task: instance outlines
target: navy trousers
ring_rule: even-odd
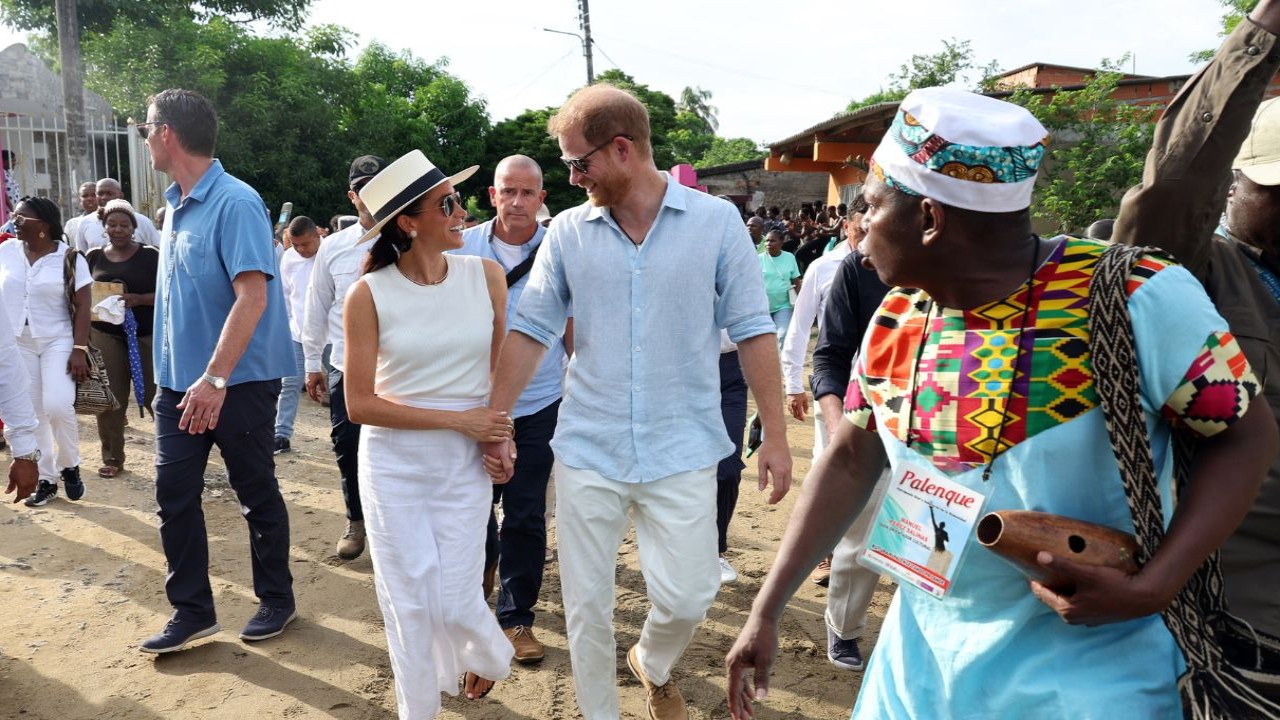
[[[347,414],[344,391],[344,377],[341,371],[334,369],[329,372],[328,380],[330,400],[331,438],[339,472],[347,519],[353,521],[364,521],[358,483],[358,453],[360,425],[351,422]]]
[[[745,465],[741,457],[746,421],[748,389],[740,366],[738,353],[734,351],[720,354],[721,404],[722,415],[726,430],[735,447],[735,451],[721,460],[717,468],[717,524],[719,553],[727,552],[727,532],[738,498],[742,471]]]
[[[176,408],[184,393],[160,387],[154,403],[156,442],[156,497],[159,507],[161,541],[169,569],[165,585],[166,593],[180,619],[204,622],[217,620],[208,572],[209,558],[206,527],[201,501],[209,452],[217,445],[248,526],[254,589],[261,605],[291,608],[294,604],[289,557],[289,525],[287,511],[274,472],[273,441],[274,419],[281,384],[279,380],[244,383],[228,387],[216,428],[195,436],[177,428],[182,412]]]
[[[512,479],[506,484],[494,486],[494,504],[502,502],[503,518],[500,532],[494,515],[491,509],[486,548],[486,568],[498,561],[499,593],[497,603],[497,616],[501,627],[532,626],[534,621],[533,608],[538,599],[543,579],[547,531],[545,518],[547,487],[554,459],[550,444],[557,423],[560,400],[533,414],[514,419],[517,456]]]

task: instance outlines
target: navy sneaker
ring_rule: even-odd
[[[176,613],[160,632],[142,642],[139,649],[143,652],[157,654],[175,652],[183,649],[192,641],[209,636],[221,630],[220,625],[215,621],[200,621],[180,620]]]
[[[279,607],[273,607],[262,605],[240,633],[240,639],[248,641],[257,641],[272,638],[281,634],[289,623],[296,619],[297,615],[295,606]]]
[[[848,670],[862,670],[864,666],[864,661],[857,643],[857,639],[841,640],[828,626],[827,630],[828,642],[828,660],[836,667]]]
[[[34,494],[27,498],[23,503],[28,507],[41,507],[45,505],[58,494],[58,485],[54,482],[50,482],[45,480],[41,480]]]
[[[67,500],[76,501],[82,498],[85,492],[85,486],[80,475],[79,466],[69,468],[65,468],[60,471],[61,477],[65,485]]]

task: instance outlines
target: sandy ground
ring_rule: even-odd
[[[95,477],[99,453],[92,419],[81,419],[81,450],[88,493],[78,504],[60,498],[41,509],[5,505],[0,516],[0,717],[44,720],[212,718],[327,718],[388,720],[396,717],[391,675],[368,555],[347,564],[338,560],[333,547],[344,526],[341,494],[328,436],[327,410],[304,398],[291,453],[278,457],[277,470],[291,517],[293,570],[300,617],[279,639],[248,646],[236,636],[254,610],[246,527],[216,455],[207,470],[204,502],[211,552],[210,572],[223,631],[179,653],[158,658],[138,652],[137,643],[161,627],[171,612],[163,593],[165,570],[154,510],[152,421],[130,418],[128,470],[109,482]],[[729,558],[742,577],[723,589],[675,673],[693,718],[728,718],[723,660],[769,567],[796,493],[774,508],[755,489],[754,460],[750,460],[731,534]],[[781,650],[768,702],[757,711],[760,718],[847,718],[860,675],[831,667],[825,659],[824,589],[806,582],[783,619]],[[536,628],[548,651],[541,665],[515,667],[511,677],[480,702],[446,697],[443,718],[577,719],[556,562],[548,563]],[[644,718],[643,690],[627,671],[623,653],[636,639],[648,608],[632,535],[624,545],[618,562],[617,667],[624,718]],[[802,479],[809,466],[813,424],[790,421],[796,476]],[[872,609],[872,638],[888,605],[890,586],[883,579]]]

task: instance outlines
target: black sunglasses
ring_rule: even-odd
[[[462,197],[458,191],[444,197],[441,203],[438,207],[442,210],[447,217],[451,216],[455,213],[456,209],[464,205]]]
[[[560,158],[567,168],[572,170],[576,170],[581,174],[587,174],[589,170],[589,164],[588,159],[595,153],[613,143],[618,137],[622,137],[630,141],[634,141],[632,136],[625,134],[616,134],[603,143],[597,146],[589,152],[577,158]]]
[[[152,126],[168,125],[168,123],[161,121],[154,121],[150,122],[138,123],[135,127],[140,139],[147,140],[151,132],[148,128]]]

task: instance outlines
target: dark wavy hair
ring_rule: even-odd
[[[423,211],[422,205],[427,193],[424,194],[393,216],[382,226],[380,235],[370,250],[364,266],[363,273],[371,273],[395,263],[401,255],[409,250],[413,239],[399,227],[397,220],[402,215],[415,216]]]
[[[50,199],[31,196],[25,196],[19,199],[18,205],[26,205],[35,211],[36,217],[49,225],[51,234],[55,242],[64,239],[64,231],[62,223],[60,210],[57,204]]]

